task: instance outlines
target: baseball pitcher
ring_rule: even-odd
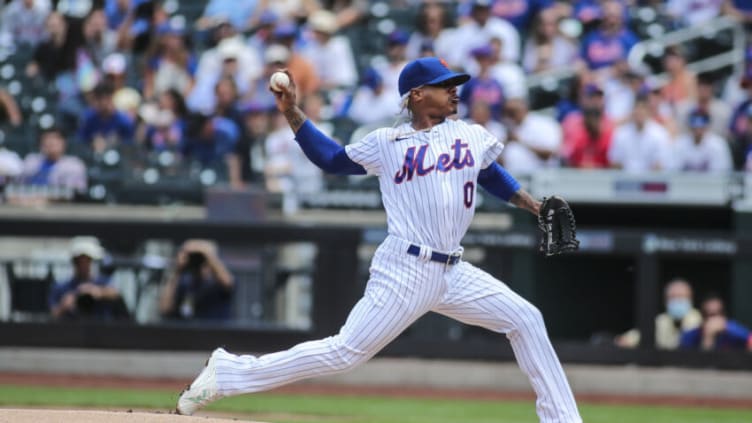
[[[534,199],[495,161],[503,149],[501,142],[480,126],[447,119],[458,111],[457,86],[469,80],[469,75],[452,72],[439,58],[421,58],[407,64],[399,76],[399,91],[411,120],[401,125],[375,130],[361,141],[343,148],[320,132],[296,105],[294,81],[275,89],[277,108],[283,113],[296,135],[296,139],[310,160],[327,172],[339,174],[372,174],[378,177],[388,224],[388,236],[374,254],[364,295],[355,306],[338,334],[325,339],[306,342],[285,351],[260,356],[236,355],[219,348],[211,354],[204,369],[179,398],[176,412],[189,415],[208,403],[222,397],[268,390],[302,379],[347,371],[367,361],[421,316],[430,311],[507,335],[520,367],[528,377],[537,395],[537,413],[542,423],[582,423],[575,400],[557,356],[549,340],[540,311],[493,276],[463,260],[460,243],[473,218],[478,185],[495,195],[538,216],[543,235],[541,250],[549,255],[578,248],[571,209],[563,199],[553,197],[540,202]]]

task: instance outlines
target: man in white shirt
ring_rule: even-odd
[[[697,109],[689,115],[689,124],[690,132],[682,135],[678,138],[672,155],[675,169],[683,171],[696,172],[728,172],[732,170],[732,159],[729,145],[725,140],[710,130],[711,119],[707,113],[701,109]]]
[[[190,106],[197,110],[213,107],[213,92],[215,84],[224,76],[229,76],[233,78],[241,91],[245,92],[250,82],[261,76],[262,72],[262,65],[256,53],[248,47],[242,38],[233,28],[228,26],[221,33],[223,38],[219,41],[216,47],[206,50],[201,56],[195,76],[196,83],[192,93],[193,101],[189,99]],[[227,60],[234,61],[232,75],[223,75],[228,71]],[[208,98],[208,102],[204,100]]]
[[[335,35],[339,28],[334,14],[325,10],[319,10],[311,15],[308,21],[310,28],[313,32],[313,38],[305,48],[303,53],[313,64],[321,81],[321,89],[328,89],[356,86],[358,76],[350,42],[346,37]]]
[[[671,139],[669,133],[659,124],[650,118],[649,109],[646,97],[640,97],[635,100],[635,104],[631,119],[618,127],[615,131],[608,152],[608,159],[612,167],[623,169],[629,172],[642,172],[666,169],[667,154]]]
[[[454,32],[451,43],[446,51],[439,50],[440,46],[436,45],[437,55],[446,59],[450,65],[462,69],[470,58],[470,51],[478,47],[488,45],[493,37],[501,40],[504,47],[503,52],[504,61],[518,62],[520,54],[520,36],[514,26],[505,20],[492,16],[490,8],[493,2],[492,0],[472,0],[471,19],[458,27]]]
[[[224,38],[214,49],[206,51],[201,57],[194,87],[187,99],[189,109],[209,112],[213,110],[216,102],[215,93],[215,88],[220,79],[231,78],[235,83],[239,96],[244,96],[248,92],[251,81],[261,76],[260,64],[256,60],[256,56],[244,42],[238,37]]]
[[[8,33],[14,43],[24,43],[32,45],[36,45],[43,40],[46,35],[45,26],[46,19],[50,12],[50,5],[48,1],[22,0],[13,0],[4,8],[0,7],[0,33]]]
[[[556,120],[542,114],[529,111],[526,99],[518,98],[507,98],[504,110],[507,137],[504,150],[501,155],[501,160],[504,166],[513,174],[526,174],[545,167],[559,167],[558,154],[562,144],[562,129]]]
[[[373,64],[375,70],[383,77],[384,90],[393,93],[398,92],[398,79],[401,71],[407,63],[406,56],[406,49],[409,36],[407,32],[398,29],[392,32],[387,38],[385,57],[387,59]]]
[[[396,90],[387,90],[380,74],[374,68],[368,68],[365,73],[361,85],[356,91],[353,96],[351,104],[348,110],[348,115],[352,120],[361,125],[392,121],[397,117],[400,111],[400,98]]]
[[[490,46],[493,52],[495,63],[490,70],[490,74],[493,78],[497,79],[502,86],[507,97],[512,97],[527,98],[528,94],[526,78],[523,70],[521,66],[515,62],[508,60],[506,54],[507,47],[502,39],[494,37],[490,41]]]
[[[688,26],[695,26],[700,25],[720,15],[724,4],[724,0],[668,0],[665,7],[668,15]]]

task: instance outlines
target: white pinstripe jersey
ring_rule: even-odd
[[[414,243],[428,246],[438,251],[451,252],[458,249],[474,215],[478,173],[494,162],[503,149],[503,144],[480,125],[469,125],[461,120],[447,120],[427,130],[415,131],[408,122],[396,128],[382,128],[372,132],[359,142],[346,146],[346,152],[349,158],[364,167],[368,173],[378,176],[390,234]]]

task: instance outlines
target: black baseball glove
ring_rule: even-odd
[[[543,233],[540,245],[539,250],[549,256],[571,251],[576,251],[579,246],[579,240],[576,239],[576,226],[573,213],[569,205],[562,197],[554,196],[542,199],[539,216],[538,217],[539,227]]]

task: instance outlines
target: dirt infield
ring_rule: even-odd
[[[237,419],[232,420],[215,418],[182,416],[174,414],[124,411],[101,411],[79,410],[59,410],[37,409],[33,410],[19,409],[0,409],[0,423],[226,423],[242,421]]]

